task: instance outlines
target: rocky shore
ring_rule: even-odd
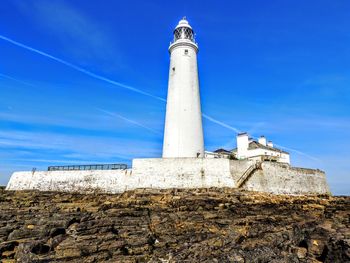
[[[233,262],[333,262],[350,262],[350,197],[308,196],[280,196],[226,189],[158,190],[139,190],[117,195],[99,194],[80,194],[26,191],[12,192],[0,188],[0,251],[2,262]]]

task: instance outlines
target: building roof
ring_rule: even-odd
[[[222,148],[215,150],[214,153],[218,153],[231,154],[231,151],[226,150]]]
[[[250,142],[249,143],[248,150],[259,149],[264,149],[268,150],[282,153],[289,154],[289,153],[278,148],[267,146],[263,145],[256,141],[252,141]],[[236,152],[237,150],[237,148],[236,148],[232,150],[232,152]]]
[[[278,148],[263,145],[256,141],[253,141],[249,143],[249,145],[248,150],[257,149],[264,149],[272,151],[284,153],[289,154],[289,153]]]

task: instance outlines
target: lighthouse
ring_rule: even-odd
[[[179,21],[174,31],[174,37],[169,47],[170,61],[168,88],[166,111],[164,136],[163,147],[163,158],[170,158],[193,157],[204,158],[204,145],[201,110],[199,84],[197,62],[198,45],[195,41],[193,29],[185,18]]]

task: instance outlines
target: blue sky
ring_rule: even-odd
[[[59,1],[34,0],[30,1],[2,0],[0,8],[0,184],[6,184],[13,170],[46,169],[48,165],[125,162],[130,164],[132,157],[159,157],[161,153],[167,86],[169,57],[167,49],[172,36],[172,31],[181,17],[186,16],[195,31],[200,50],[198,56],[202,105],[202,111],[210,117],[203,119],[206,150],[213,150],[220,147],[231,148],[235,146],[236,131],[247,131],[253,136],[265,135],[276,144],[290,149],[292,164],[296,166],[319,168],[327,172],[328,181],[334,194],[350,194],[350,15],[350,2],[346,0],[330,1],[214,1],[144,1],[85,1],[81,0]]]

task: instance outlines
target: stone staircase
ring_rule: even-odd
[[[256,170],[261,169],[262,169],[261,164],[263,163],[259,161],[250,166],[241,176],[237,181],[236,187],[238,188],[242,187],[242,186]]]

